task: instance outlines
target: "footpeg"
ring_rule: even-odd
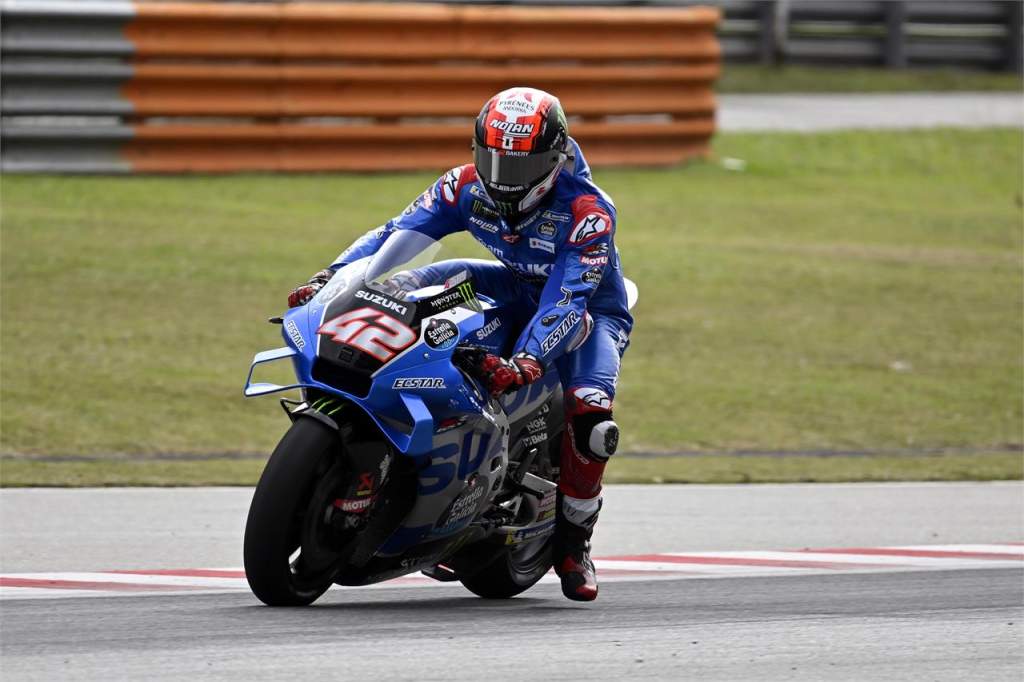
[[[453,582],[458,580],[458,577],[454,571],[447,567],[439,564],[423,570],[420,572],[424,575],[440,582]]]

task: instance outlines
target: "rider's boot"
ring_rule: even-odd
[[[609,458],[616,450],[618,439],[618,429],[612,418],[612,398],[600,388],[577,387],[566,394],[566,427],[561,446],[560,470],[553,552],[554,567],[561,580],[563,593],[570,599],[581,601],[591,601],[597,598],[598,590],[595,567],[590,557],[590,539],[602,504],[601,487],[604,470]]]
[[[596,510],[590,519],[590,527],[578,526],[566,517],[564,495],[560,489],[558,496],[555,529],[552,546],[555,572],[560,577],[563,594],[569,599],[579,601],[591,601],[597,598],[598,590],[596,571],[590,556],[590,540],[597,515]],[[597,508],[600,509],[600,498],[596,498]]]

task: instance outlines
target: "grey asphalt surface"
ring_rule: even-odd
[[[994,569],[606,582],[598,602],[581,605],[564,600],[555,585],[540,585],[510,602],[486,602],[457,585],[367,590],[333,590],[308,609],[268,609],[246,593],[0,600],[0,672],[5,680],[214,679],[513,679],[573,676],[589,679],[1020,680],[1024,656],[1024,569]],[[606,510],[596,539],[599,556],[637,552],[1007,542],[1024,540],[1024,486],[1014,483],[703,486],[608,486]],[[0,490],[3,572],[239,566],[241,533],[250,489]]]
[[[599,601],[585,606],[562,600],[554,585],[538,586],[526,596],[503,602],[481,601],[458,587],[333,592],[308,609],[268,609],[246,594],[7,601],[3,605],[2,667],[5,680],[207,679],[315,679],[396,680],[581,678],[585,679],[1020,680],[1023,656],[1022,572],[1016,569],[936,572],[765,578],[742,578],[606,584]]]
[[[807,132],[849,129],[893,129],[947,127],[970,128],[1024,126],[1024,96],[1020,93],[977,93],[816,94],[760,95],[723,94],[718,96],[717,124],[720,130],[728,132],[759,131],[784,131]]]
[[[963,483],[692,485],[617,485],[605,487],[605,508],[594,539],[595,553],[600,556],[658,552],[778,549],[1024,541],[1024,486],[1021,482]],[[123,489],[0,489],[0,571],[13,572],[218,567],[240,566],[244,523],[252,493],[250,488],[132,488]]]

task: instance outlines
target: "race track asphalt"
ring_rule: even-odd
[[[1020,680],[1024,618],[1021,570],[994,570],[612,583],[593,605],[581,605],[562,600],[555,585],[541,585],[520,598],[497,603],[476,599],[459,587],[333,591],[313,608],[275,609],[257,606],[247,594],[133,598],[91,598],[9,601],[3,607],[2,669],[5,680],[277,679],[388,680],[630,679],[969,680]]]
[[[1020,93],[962,92],[954,93],[789,94],[773,95],[751,94],[718,94],[719,107],[716,119],[719,129],[726,132],[772,131],[813,132],[854,129],[900,129],[945,127],[960,128],[1008,127],[1024,127],[1024,98]]]
[[[605,506],[594,538],[595,552],[603,556],[654,552],[783,549],[814,547],[994,543],[1024,540],[1024,486],[1019,482],[906,483],[876,484],[640,485],[614,485],[605,487]],[[0,489],[0,572],[70,571],[241,565],[241,540],[252,488],[117,488],[109,489]]]
[[[603,583],[600,599],[591,605],[565,601],[554,584],[540,584],[518,598],[498,603],[478,599],[456,584],[331,590],[310,609],[263,608],[247,591],[134,595],[59,594],[51,598],[18,598],[13,587],[0,602],[0,675],[5,680],[281,679],[380,680],[662,679],[741,680],[1020,680],[1024,662],[1024,567],[1006,568],[1004,561],[992,567],[767,575],[688,575],[676,579],[637,577]],[[611,486],[600,537],[599,554],[897,545],[952,545],[956,543],[1020,543],[1024,538],[1024,487],[1018,483],[998,483],[721,486]],[[237,566],[248,489],[10,490],[0,491],[3,572]]]

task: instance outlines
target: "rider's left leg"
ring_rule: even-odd
[[[612,405],[621,356],[628,342],[622,326],[608,318],[596,317],[591,335],[582,346],[565,357],[559,365],[565,396],[566,429],[563,438],[553,554],[556,572],[561,578],[563,593],[570,599],[588,601],[596,599],[598,591],[595,568],[590,557],[590,541],[602,504],[601,489],[604,470],[610,456],[617,450],[619,430],[612,418]]]

